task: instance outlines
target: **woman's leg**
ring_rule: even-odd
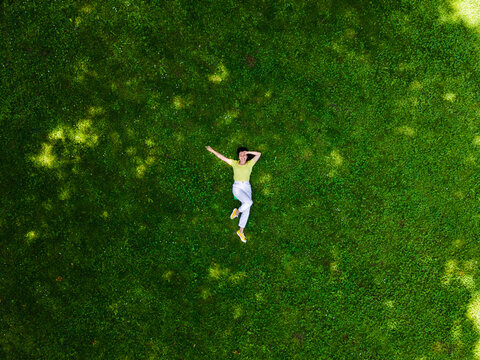
[[[252,197],[251,188],[250,184],[243,185],[239,185],[235,184],[233,187],[233,193],[237,199],[239,199],[242,203],[241,207],[238,209],[241,215],[239,222],[240,231],[242,234],[248,220],[251,205],[253,204]]]

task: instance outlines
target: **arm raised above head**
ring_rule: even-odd
[[[248,151],[247,154],[251,154],[256,156],[250,161],[253,161],[254,164],[258,161],[261,155],[261,152],[252,151]]]
[[[213,149],[211,147],[207,146],[207,150],[211,152],[220,159],[230,165],[232,160],[219,153]]]

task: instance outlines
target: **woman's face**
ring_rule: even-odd
[[[243,151],[239,153],[239,157],[240,163],[245,163],[247,160],[247,151]]]

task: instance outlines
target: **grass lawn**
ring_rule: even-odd
[[[0,4],[0,145],[0,359],[12,359],[406,359],[410,360],[480,359],[479,205],[480,189],[480,4],[474,0],[346,1],[322,0],[192,1],[188,0],[22,1],[6,0]],[[232,195],[233,169],[205,149],[207,145],[231,159],[240,145],[263,154],[252,171],[253,204],[245,233],[249,242],[243,244],[236,234],[238,220],[228,219],[233,208],[240,205]]]

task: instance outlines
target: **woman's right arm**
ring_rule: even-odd
[[[207,150],[211,152],[223,161],[230,165],[231,163],[231,159],[227,158],[223,155],[219,153],[213,149],[209,146],[206,146]]]

